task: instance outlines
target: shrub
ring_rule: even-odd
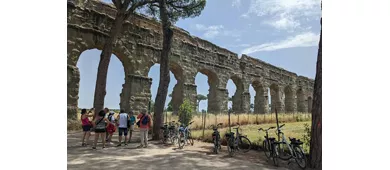
[[[194,110],[193,107],[188,99],[185,99],[181,105],[180,104],[179,111],[179,122],[183,124],[188,125],[188,124],[192,119],[192,114]]]
[[[309,147],[310,147],[311,131],[311,126],[310,128],[309,124],[305,123],[304,126],[305,130],[304,128],[303,141],[304,143],[304,147],[303,147],[306,153],[308,153]]]

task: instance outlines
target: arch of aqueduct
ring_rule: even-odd
[[[279,112],[308,112],[310,106],[314,84],[313,80],[274,66],[243,54],[240,59],[238,55],[226,49],[217,46],[205,40],[192,36],[186,31],[176,27],[174,31],[174,37],[172,51],[170,58],[170,69],[177,81],[172,94],[173,108],[176,111],[184,98],[188,98],[194,105],[196,101],[196,93],[195,77],[199,71],[208,76],[209,89],[208,112],[213,113],[227,112],[228,92],[226,88],[228,80],[232,79],[237,88],[233,97],[232,108],[235,113],[248,112],[250,108],[250,98],[249,87],[251,83],[256,92],[254,113],[268,113],[268,97],[271,97],[272,110],[276,107]],[[162,41],[162,34],[160,25],[157,21],[142,16],[136,15],[131,17],[131,21],[126,21],[123,31],[114,46],[114,53],[122,63],[125,71],[125,81],[120,98],[120,107],[126,111],[133,110],[138,111],[142,108],[146,108],[150,99],[151,80],[148,76],[149,70],[159,59]],[[95,48],[101,50],[107,37],[115,15],[115,9],[104,3],[93,1],[83,5],[84,0],[68,0],[67,11],[67,108],[68,118],[75,118],[77,110],[80,74],[76,65],[80,55],[83,51]],[[270,88],[271,96],[268,96],[268,88]]]

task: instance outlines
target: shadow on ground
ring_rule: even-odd
[[[245,154],[235,154],[233,158],[227,155],[226,148],[223,148],[221,154],[212,154],[212,144],[200,142],[196,142],[194,146],[187,146],[183,149],[177,149],[176,146],[160,144],[162,142],[153,141],[149,141],[149,148],[136,148],[140,144],[136,142],[131,143],[127,146],[116,147],[112,145],[102,150],[102,144],[98,143],[97,150],[92,150],[91,146],[83,147],[82,148],[80,140],[81,133],[68,133],[67,145],[68,145],[67,155],[68,169],[76,170],[93,169],[104,169],[108,168],[117,170],[128,169],[144,169],[148,170],[161,169],[181,169],[197,169],[201,170],[212,169],[256,169],[260,170],[281,169],[286,169],[288,168],[275,167],[268,163],[266,159],[262,157],[263,153],[255,151],[251,151]],[[139,137],[136,131],[134,134],[134,139]],[[118,138],[116,135],[112,138],[117,142]],[[296,169],[295,167],[289,167],[291,169]],[[91,136],[91,141],[95,136]]]

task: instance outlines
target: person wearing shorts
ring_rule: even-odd
[[[90,130],[92,126],[91,121],[90,123],[89,117],[93,117],[93,115],[91,115],[87,114],[87,113],[86,109],[82,109],[81,114],[81,118],[83,133],[82,146],[86,146],[89,141],[89,138],[91,134],[90,135]],[[85,138],[87,138],[87,139],[85,143]]]
[[[94,147],[93,145],[92,149],[96,149],[96,147],[99,136],[101,136],[103,145],[103,150],[105,147],[105,142],[106,129],[108,125],[109,121],[106,117],[105,119],[105,114],[104,110],[101,110],[95,118],[93,122],[92,123],[95,130],[95,134]]]
[[[130,111],[128,115],[129,115],[130,119],[128,127],[129,131],[129,137],[128,142],[129,144],[132,137],[132,133],[134,130],[134,124],[136,120],[135,116],[134,115],[133,111]]]
[[[127,137],[128,127],[127,129],[128,125],[127,124],[129,119],[130,119],[127,113],[126,114],[122,108],[120,112],[121,113],[117,116],[118,124],[119,140],[118,148],[120,145],[121,147],[122,138],[122,134],[124,134],[125,138],[124,143],[126,147],[127,145]]]

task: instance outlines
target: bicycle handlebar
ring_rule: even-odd
[[[276,127],[271,127],[267,129],[266,130],[262,128],[259,128],[258,131],[267,131],[271,129],[274,129]]]
[[[209,128],[211,127],[215,128],[216,127],[224,125],[222,124],[224,123],[219,123],[216,125],[210,125]]]
[[[279,126],[279,129],[283,127],[285,124],[281,124],[283,125]]]

